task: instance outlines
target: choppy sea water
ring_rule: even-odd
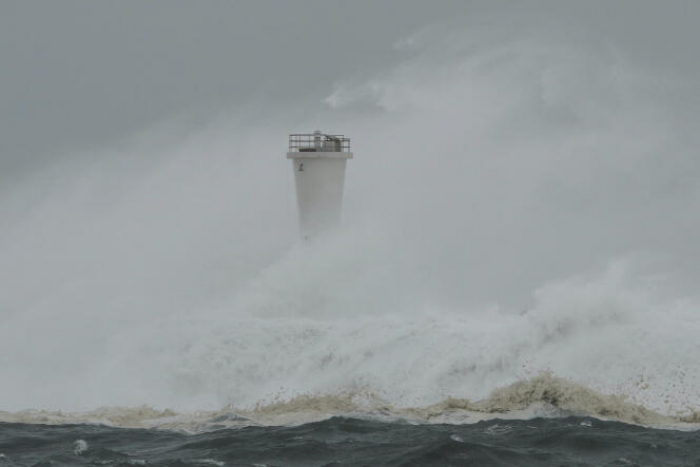
[[[194,434],[155,429],[131,429],[92,425],[45,425],[6,423],[0,424],[0,466],[152,465],[157,466],[359,466],[363,465],[416,466],[438,465],[511,466],[689,466],[700,465],[700,432],[658,429],[583,417],[539,418],[528,420],[491,420],[465,425],[439,424],[414,424],[339,417],[292,427],[273,427],[253,426],[223,429]]]
[[[0,386],[0,465],[677,465],[700,465],[700,403],[697,336],[700,325],[697,301],[653,294],[645,284],[629,283],[626,270],[612,267],[601,276],[550,283],[535,291],[533,306],[516,313],[496,308],[453,310],[427,306],[401,308],[385,290],[369,296],[352,290],[311,286],[329,276],[325,267],[330,253],[339,254],[337,270],[351,269],[355,257],[332,245],[314,251],[295,251],[266,270],[228,302],[194,316],[144,314],[132,321],[109,315],[111,326],[95,327],[97,316],[80,320],[20,314],[0,329],[2,380]],[[296,271],[309,262],[321,264],[310,277],[297,277]],[[45,338],[38,347],[26,346],[26,328]]]
[[[81,413],[39,410],[0,413],[0,466],[138,465],[229,466],[424,465],[532,466],[589,465],[687,466],[700,465],[700,418],[697,413],[670,415],[656,412],[615,395],[606,395],[567,380],[546,374],[496,390],[483,400],[450,399],[425,407],[397,407],[367,391],[329,395],[307,395],[250,409],[225,408],[220,410],[183,413],[146,407],[103,408]]]

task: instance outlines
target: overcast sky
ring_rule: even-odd
[[[472,27],[493,23],[494,32],[502,33],[497,23],[510,22],[515,30],[585,30],[591,37],[619,48],[642,65],[668,68],[698,76],[698,3],[693,1],[589,1],[585,2],[423,1],[205,1],[28,1],[5,1],[0,4],[0,180],[7,181],[48,160],[63,157],[119,139],[175,116],[206,123],[214,115],[251,101],[271,113],[295,101],[319,103],[336,80],[384,70],[400,58],[393,44],[424,28]],[[695,111],[699,97],[689,96]]]
[[[113,2],[68,0],[60,2],[46,1],[1,2],[0,9],[0,152],[3,180],[48,160],[110,142],[178,115],[205,122],[218,112],[227,111],[251,100],[271,111],[297,100],[311,99],[318,104],[335,79],[375,68],[391,58],[393,42],[436,20],[448,19],[453,13],[466,14],[470,10],[462,1],[445,2],[439,7],[423,2],[400,2],[278,1],[127,1]]]

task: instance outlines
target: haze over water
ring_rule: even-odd
[[[241,16],[283,18],[290,7],[248,6],[237,16],[221,3],[209,10],[172,9],[159,20],[136,7],[89,6],[85,11],[111,27],[98,35],[71,3],[57,20],[112,48],[109,61],[79,40],[59,38],[54,54],[65,59],[65,68],[41,54],[57,26],[43,25],[31,8],[3,7],[36,27],[37,44],[15,42],[2,52],[18,66],[27,58],[41,95],[70,97],[63,102],[22,100],[29,87],[15,66],[0,84],[7,105],[0,115],[16,125],[0,148],[0,163],[7,164],[0,190],[0,359],[0,421],[47,421],[16,412],[35,409],[93,414],[59,421],[104,421],[129,427],[160,416],[147,411],[133,415],[129,408],[143,406],[189,414],[236,408],[262,423],[299,423],[325,415],[385,411],[395,417],[456,422],[448,398],[487,401],[488,408],[462,405],[465,411],[517,412],[520,418],[544,414],[551,408],[645,424],[674,424],[636,407],[691,421],[700,408],[698,250],[700,199],[697,117],[700,96],[695,3],[602,2],[585,5],[540,2],[529,7],[487,3],[446,4],[443,14],[410,3],[404,18],[381,27],[378,8],[364,4],[344,7],[356,26],[341,26],[336,41],[311,48],[297,63],[282,43],[320,44],[325,27],[303,39],[274,32],[280,18],[261,33],[250,32]],[[355,157],[347,166],[343,229],[311,245],[299,242],[292,172],[285,155],[287,134],[317,130],[350,136]],[[119,64],[111,72],[75,71],[71,64],[91,57]],[[300,24],[326,24],[335,11],[309,8]],[[142,36],[141,52],[128,53],[133,41],[118,25],[129,24]],[[355,39],[359,18],[367,17],[368,40]],[[516,383],[530,389],[505,396],[495,391]],[[130,64],[144,77],[123,84]],[[185,26],[213,28],[197,40]],[[228,89],[223,80],[201,77],[219,74],[240,84]],[[83,76],[87,83],[83,94],[70,82]],[[221,65],[229,49],[238,66]],[[169,65],[182,70],[181,81],[167,73]],[[191,95],[169,109],[170,96]],[[99,109],[89,102],[92,95],[105,96]],[[137,128],[124,123],[139,109]],[[192,415],[189,429],[209,419]],[[194,59],[206,50],[220,59]],[[235,20],[239,36],[224,33]],[[150,52],[157,65],[140,63]],[[93,413],[109,405],[111,415]]]

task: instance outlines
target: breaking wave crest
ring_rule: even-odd
[[[33,423],[95,423],[131,427],[156,427],[196,431],[228,426],[297,424],[337,415],[397,419],[418,423],[470,423],[487,418],[586,415],[644,425],[670,426],[683,423],[698,423],[700,373],[695,362],[698,346],[695,339],[700,325],[694,302],[654,295],[648,283],[634,279],[625,263],[614,263],[602,274],[546,284],[534,293],[534,303],[524,311],[514,312],[496,307],[451,310],[422,303],[396,305],[389,289],[368,295],[366,288],[382,271],[359,273],[338,292],[323,280],[337,281],[338,272],[325,269],[315,277],[296,278],[294,272],[303,269],[318,256],[338,269],[351,269],[355,256],[331,245],[314,252],[290,256],[272,266],[229,301],[198,316],[143,317],[138,328],[108,329],[109,336],[92,364],[55,375],[45,383],[28,382],[21,361],[5,367],[5,383],[0,391],[10,403],[0,420]],[[74,392],[75,380],[80,380],[84,391]],[[26,407],[45,409],[22,411]]]
[[[539,417],[585,416],[640,425],[681,429],[700,429],[700,412],[670,415],[660,413],[629,401],[627,396],[615,394],[608,395],[550,374],[543,374],[495,390],[485,399],[474,401],[464,398],[448,398],[437,403],[422,407],[397,407],[366,388],[334,394],[320,395],[301,395],[288,400],[258,405],[249,409],[239,409],[229,406],[216,411],[178,412],[171,410],[158,410],[148,406],[134,407],[105,407],[85,412],[72,413],[59,411],[31,410],[16,412],[0,412],[0,422],[56,425],[61,424],[101,424],[109,426],[129,428],[156,428],[194,433],[226,428],[239,428],[249,426],[293,426],[339,416],[416,424],[469,424],[492,419],[529,419]]]

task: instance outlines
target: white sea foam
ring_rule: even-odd
[[[223,466],[226,464],[222,461],[218,461],[214,459],[210,459],[206,458],[208,459],[194,459],[189,462],[191,462],[197,465],[206,465]]]
[[[447,309],[428,304],[395,310],[390,290],[367,297],[359,290],[384,273],[374,266],[349,278],[342,271],[354,268],[376,252],[372,237],[356,241],[352,254],[339,247],[348,237],[342,236],[322,244],[294,251],[267,269],[228,300],[193,317],[141,318],[138,329],[117,330],[103,353],[115,357],[83,374],[88,385],[108,386],[126,380],[128,393],[111,392],[118,408],[132,400],[149,406],[90,410],[81,415],[47,410],[3,412],[1,420],[46,423],[88,422],[122,426],[155,426],[196,431],[213,427],[301,423],[337,415],[349,415],[408,419],[417,422],[469,423],[499,416],[523,418],[574,413],[649,425],[670,425],[684,421],[697,422],[700,380],[695,359],[699,349],[700,317],[694,302],[657,295],[648,279],[636,279],[625,261],[614,262],[602,273],[549,283],[535,291],[532,306],[519,313],[497,308]],[[340,289],[330,287],[341,276]],[[94,393],[88,405],[96,405]]]
[[[81,439],[79,439],[74,442],[74,447],[73,452],[77,455],[83,455],[88,449],[88,444],[85,440]]]
[[[700,321],[694,304],[686,301],[662,301],[649,295],[647,283],[632,285],[623,265],[617,262],[599,277],[580,278],[547,285],[536,291],[534,305],[524,313],[510,313],[493,308],[456,312],[427,307],[398,314],[352,313],[352,309],[364,305],[353,299],[327,295],[325,290],[296,289],[298,283],[282,284],[272,270],[253,287],[254,298],[247,296],[206,316],[168,323],[146,338],[146,350],[130,343],[118,353],[133,355],[127,366],[136,366],[143,352],[153,352],[162,366],[142,371],[168,377],[161,392],[176,400],[186,400],[190,393],[216,394],[220,403],[245,408],[291,398],[301,394],[329,394],[366,387],[395,406],[414,407],[434,404],[448,397],[486,398],[496,389],[547,371],[605,394],[623,394],[635,403],[667,414],[690,413],[700,406],[696,389],[700,382],[693,358],[700,350],[694,337],[700,330]],[[318,317],[314,305],[319,302],[339,316]],[[245,309],[264,310],[264,317],[245,316]],[[161,347],[155,350],[150,346],[156,341]],[[240,317],[230,321],[230,312]]]

